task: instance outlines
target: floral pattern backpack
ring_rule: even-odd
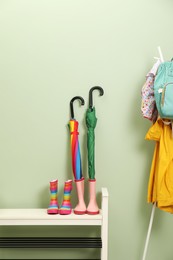
[[[141,92],[141,99],[142,97],[141,104],[141,110],[143,117],[149,119],[149,120],[154,122],[156,121],[158,116],[158,112],[155,99],[154,92],[154,88],[155,76],[159,67],[161,63],[161,62],[158,58],[158,60],[154,65],[150,71],[146,76],[146,81],[143,86]]]

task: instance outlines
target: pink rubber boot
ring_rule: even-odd
[[[84,199],[84,178],[83,178],[79,180],[75,180],[77,192],[78,199],[78,203],[74,210],[74,214],[75,214],[79,215],[86,214],[86,205]]]
[[[58,190],[58,181],[57,179],[55,180],[50,181],[50,192],[51,194],[50,203],[48,207],[47,212],[49,214],[58,214],[59,211],[58,206],[58,194],[57,196]]]
[[[99,210],[96,199],[96,182],[95,178],[94,180],[89,179],[89,193],[90,199],[87,209],[87,214],[92,215],[99,214]]]

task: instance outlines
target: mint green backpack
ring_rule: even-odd
[[[161,118],[169,119],[173,120],[173,61],[167,61],[169,62],[165,62],[161,63],[159,67],[155,78],[154,85],[154,95],[158,112]]]

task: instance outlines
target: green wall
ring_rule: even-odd
[[[149,173],[154,147],[154,143],[143,140],[151,123],[142,117],[140,110],[141,97],[140,92],[145,79],[145,75],[154,63],[153,57],[158,55],[157,46],[160,45],[165,59],[170,59],[173,55],[173,41],[172,32],[173,18],[172,14],[173,4],[172,0],[131,0],[127,1],[99,0],[0,0],[0,181],[0,208],[46,208],[49,202],[49,180],[59,178],[59,198],[61,203],[64,181],[72,177],[68,130],[67,124],[70,117],[69,108],[69,101],[76,95],[80,95],[87,101],[84,107],[75,102],[75,114],[80,123],[80,141],[84,175],[87,179],[86,140],[86,130],[84,116],[88,103],[88,91],[92,86],[99,85],[103,87],[105,94],[102,98],[94,92],[94,102],[96,106],[98,121],[96,131],[96,173],[98,198],[102,187],[107,187],[109,192],[109,260],[137,260],[141,259],[152,206],[146,202]],[[162,212],[157,209],[154,221],[147,260],[171,260],[173,256],[172,248],[173,234],[173,220],[172,215]],[[58,250],[25,250],[1,249],[0,254],[0,259],[17,259],[32,258],[44,259],[67,258],[72,255],[73,259],[82,258],[99,258],[99,250],[74,250],[70,251]],[[1,236],[27,236],[100,234],[99,228],[94,229],[69,227],[64,229],[60,227],[0,227]],[[76,201],[76,193],[74,185],[73,196],[73,206]],[[86,199],[87,201],[88,186],[86,181]]]

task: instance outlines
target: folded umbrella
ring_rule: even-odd
[[[95,128],[97,123],[96,112],[95,107],[93,107],[93,103],[92,92],[95,90],[99,90],[101,97],[104,93],[104,92],[102,88],[98,86],[94,86],[96,87],[91,88],[89,92],[89,108],[87,109],[86,116],[86,123],[88,131],[87,132],[87,140],[88,160],[88,167],[89,183],[89,187],[90,199],[89,204],[87,208],[87,213],[90,214],[98,214],[99,212],[96,200],[96,193],[95,195],[96,189],[95,169]]]
[[[81,157],[79,141],[78,135],[79,136],[78,128],[79,124],[77,120],[75,119],[74,115],[73,102],[78,99],[79,100],[81,101],[81,105],[85,105],[83,104],[85,103],[83,98],[79,96],[75,96],[70,102],[70,104],[71,118],[69,122],[69,127],[71,138],[70,136],[71,149],[72,167],[74,178],[76,185],[77,192],[78,198],[78,203],[74,210],[74,213],[77,214],[85,214],[86,212],[86,206],[84,200],[84,178],[82,174],[82,168]]]
[[[87,140],[88,158],[88,170],[89,178],[91,179],[95,179],[95,133],[94,131],[96,126],[97,120],[96,116],[95,107],[93,108],[88,108],[87,112],[86,113],[86,124],[88,129],[87,134]]]
[[[96,112],[95,107],[93,107],[93,102],[92,93],[94,90],[98,90],[100,91],[100,95],[101,97],[104,93],[103,89],[100,87],[96,87],[98,86],[91,88],[89,92],[89,108],[87,109],[86,116],[86,123],[88,131],[87,132],[87,141],[88,159],[88,170],[89,178],[94,180],[95,178],[95,130],[94,132],[97,123]]]

